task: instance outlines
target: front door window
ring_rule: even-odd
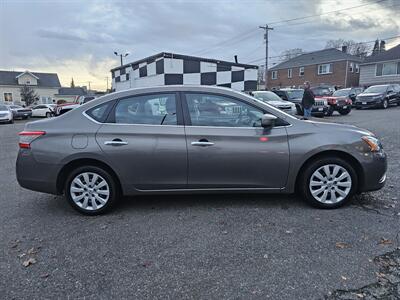
[[[220,95],[207,94],[187,93],[186,95],[186,99],[191,120],[192,126],[209,126],[232,127],[261,127],[261,119],[264,111],[238,100]]]

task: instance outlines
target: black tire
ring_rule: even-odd
[[[340,158],[334,157],[323,157],[314,160],[306,166],[302,173],[303,173],[298,183],[298,187],[302,197],[311,205],[315,207],[327,209],[331,209],[340,207],[344,205],[349,202],[357,190],[358,182],[357,174],[352,166],[346,161]],[[324,203],[317,200],[312,194],[310,190],[310,181],[313,173],[321,167],[329,164],[334,164],[339,166],[345,169],[349,173],[351,180],[351,187],[349,192],[345,198],[335,203]]]
[[[363,107],[356,106],[356,110],[361,110],[362,108]]]
[[[351,107],[349,107],[345,109],[339,109],[339,113],[342,115],[348,115],[351,111]]]
[[[383,100],[381,105],[382,109],[387,109],[389,105],[389,103],[387,99],[385,99]]]
[[[11,119],[9,122],[9,124],[13,124],[14,123],[14,119]]]
[[[298,115],[303,116],[304,114],[303,109],[302,111],[301,107],[296,105],[297,116]]]
[[[45,114],[46,118],[49,118],[53,115],[49,112],[46,112],[46,116]]]
[[[71,172],[67,178],[64,189],[64,193],[67,200],[72,207],[79,212],[86,215],[96,215],[103,214],[109,211],[114,206],[118,199],[120,194],[118,186],[113,176],[107,171],[102,168],[95,166],[91,166],[89,165],[76,168]],[[105,204],[100,208],[91,210],[85,209],[79,206],[72,198],[70,189],[72,181],[80,174],[84,173],[88,172],[96,174],[100,176],[107,182],[109,190],[109,197]]]
[[[334,111],[334,110],[330,105],[328,109],[326,112],[326,116],[332,116],[332,115]]]

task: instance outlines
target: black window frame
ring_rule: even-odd
[[[180,93],[176,91],[162,91],[158,92],[152,92],[136,94],[129,95],[124,97],[120,98],[114,100],[115,102],[106,119],[104,123],[108,124],[123,125],[127,125],[138,126],[136,125],[144,126],[148,125],[149,126],[179,126],[184,125],[184,121],[182,107],[182,102],[180,97]],[[119,102],[123,100],[135,97],[139,97],[155,95],[164,95],[166,94],[171,94],[175,95],[176,113],[177,120],[177,124],[171,125],[163,124],[137,124],[117,123],[115,121],[115,110]]]
[[[85,111],[85,114],[89,117],[95,121],[99,123],[106,123],[106,121],[111,111],[115,105],[116,104],[116,100],[110,100],[97,105]],[[106,110],[103,117],[100,119],[99,120],[93,117],[93,115],[90,115],[90,112],[103,105],[109,105]]]
[[[180,91],[181,96],[181,100],[183,112],[184,125],[187,126],[210,127],[217,128],[220,126],[204,125],[206,126],[192,125],[186,94],[198,94],[211,95],[228,98],[245,104],[253,107],[263,112],[263,114],[271,114],[277,117],[279,121],[287,124],[277,125],[274,127],[290,126],[291,124],[287,121],[274,114],[274,113],[255,104],[237,97],[234,97],[229,95],[212,92],[190,91]],[[232,126],[231,128],[264,128],[262,127],[236,127]],[[219,127],[222,128],[223,126]]]

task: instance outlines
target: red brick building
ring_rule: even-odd
[[[294,58],[276,65],[268,70],[268,89],[290,87],[294,86],[297,87],[302,86],[305,81],[309,81],[313,87],[322,84],[331,85],[341,87],[350,87],[359,85],[359,77],[360,63],[362,63],[362,59],[356,56],[347,53],[345,48],[341,51],[334,48],[306,53],[298,56]]]

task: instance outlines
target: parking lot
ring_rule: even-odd
[[[77,214],[62,197],[33,192],[20,188],[15,179],[15,161],[18,149],[17,133],[23,129],[25,121],[18,121],[10,125],[0,125],[0,214],[2,259],[0,263],[0,295],[6,299],[40,298],[59,299],[155,299],[201,298],[214,299],[322,299],[370,299],[370,295],[400,297],[400,201],[398,184],[400,180],[400,107],[393,107],[386,110],[354,110],[347,116],[336,115],[322,120],[351,124],[371,130],[380,138],[389,158],[387,184],[382,190],[357,196],[351,204],[337,210],[320,210],[312,208],[295,196],[269,195],[215,195],[147,196],[123,199],[114,211],[104,216],[90,217]]]

